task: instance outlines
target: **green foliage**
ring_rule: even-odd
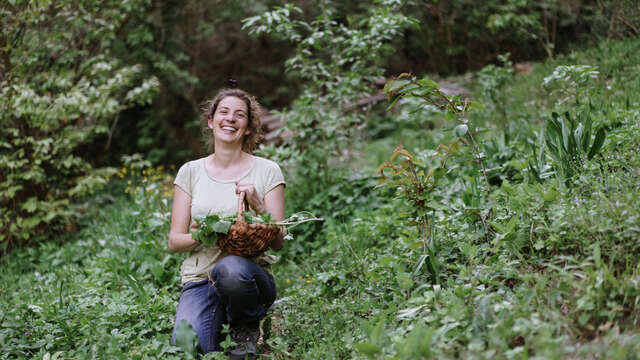
[[[381,176],[378,183],[387,186],[397,186],[398,196],[411,202],[406,210],[409,224],[417,226],[421,233],[423,249],[425,254],[421,261],[426,262],[434,283],[440,283],[440,273],[441,261],[438,256],[439,247],[433,233],[434,217],[435,210],[441,208],[440,198],[432,194],[438,185],[438,181],[447,173],[446,163],[449,155],[457,153],[458,141],[447,146],[441,145],[427,159],[415,157],[399,145],[394,151],[389,162],[381,164],[375,172]],[[394,164],[394,160],[399,157],[404,158],[400,164]],[[387,177],[384,173],[385,169],[391,172],[391,177]]]
[[[585,158],[591,160],[600,150],[605,140],[605,131],[602,127],[596,132],[593,141],[591,141],[592,121],[589,114],[584,115],[584,121],[578,118],[574,119],[567,111],[562,118],[558,113],[553,112],[551,117],[547,119],[545,137],[546,148],[558,167],[558,174],[560,179],[568,183],[575,173],[580,172],[584,164]]]
[[[20,244],[38,241],[74,222],[71,201],[91,192],[105,182],[105,176],[114,171],[109,169],[93,170],[83,153],[97,136],[111,136],[113,126],[122,112],[136,106],[148,104],[158,91],[159,83],[155,77],[143,74],[141,66],[124,63],[102,49],[115,41],[129,11],[143,11],[146,2],[121,4],[108,2],[105,9],[98,9],[92,1],[80,3],[68,1],[52,3],[47,1],[38,3],[22,2],[10,2],[2,5],[3,18],[10,19],[0,35],[10,44],[1,50],[4,63],[5,76],[0,79],[0,122],[2,126],[0,163],[3,169],[0,185],[0,200],[3,209],[0,214],[0,241],[3,249]]]
[[[595,67],[588,65],[572,65],[566,66],[562,65],[557,67],[550,76],[544,78],[543,86],[548,91],[550,96],[557,98],[557,102],[561,104],[571,100],[576,104],[580,104],[580,98],[587,94],[592,88],[590,84],[597,78],[599,73]]]
[[[313,241],[287,241],[285,255],[274,268],[280,301],[273,310],[273,328],[264,348],[266,357],[301,359],[390,359],[635,358],[640,350],[639,244],[639,182],[640,82],[638,76],[638,38],[609,43],[541,65],[529,77],[517,76],[504,89],[511,96],[506,123],[492,124],[481,111],[472,111],[466,123],[465,107],[453,106],[436,92],[437,84],[403,77],[396,82],[395,93],[407,95],[395,104],[404,116],[402,106],[428,107],[414,123],[445,124],[435,131],[404,127],[358,149],[362,158],[351,166],[369,175],[401,140],[404,145],[383,169],[393,187],[376,189],[372,175],[334,176],[332,185],[321,184],[314,196],[298,199],[308,210],[325,209],[328,218]],[[77,208],[82,226],[79,233],[15,251],[0,261],[0,344],[5,358],[152,358],[181,359],[193,356],[193,332],[182,333],[186,351],[169,343],[180,289],[178,271],[182,255],[166,253],[170,209],[168,189],[172,179],[156,173],[141,156],[132,155],[102,191]],[[558,66],[589,63],[602,71],[602,77],[578,104],[549,104],[539,89],[540,80]],[[563,145],[582,160],[566,188],[549,179],[549,166],[559,167],[546,143],[547,133],[558,152]],[[429,238],[436,240],[439,283],[435,283],[428,254],[424,254],[421,229],[414,225],[421,210],[429,217]],[[442,164],[447,151],[437,145],[464,142],[469,142]],[[296,148],[265,150],[304,157]],[[311,182],[299,178],[288,182],[288,190]],[[606,142],[596,141],[599,127],[606,128]],[[542,132],[547,116],[556,121],[549,130]],[[570,117],[549,114],[569,109]],[[441,122],[448,108],[453,114],[447,122]],[[27,200],[25,211],[38,207]],[[202,358],[224,358],[220,352]],[[486,169],[481,177],[480,154]],[[586,136],[589,121],[592,136]],[[484,119],[483,129],[475,125]],[[223,346],[232,345],[228,337]]]
[[[538,40],[550,59],[553,57],[556,37],[556,29],[550,22],[557,22],[560,11],[563,13],[566,23],[573,22],[577,22],[577,16],[569,11],[563,10],[558,1],[552,0],[538,1],[516,0],[508,0],[502,5],[497,6],[497,11],[489,16],[486,26],[494,35],[498,33],[506,33],[521,41],[534,40]]]
[[[195,220],[199,227],[193,233],[194,240],[195,240],[207,246],[215,246],[218,239],[218,234],[227,234],[231,225],[235,222],[235,216],[221,217],[217,215],[209,215],[197,218]]]
[[[575,149],[583,164],[570,180],[570,189],[550,180],[550,170],[558,167],[545,142],[545,133],[538,125],[557,109],[540,107],[545,95],[539,92],[541,102],[517,104],[508,123],[479,134],[484,140],[478,145],[487,164],[492,217],[486,217],[487,197],[475,189],[479,178],[474,156],[466,156],[463,145],[447,162],[445,175],[430,183],[427,171],[440,163],[436,151],[406,146],[396,148],[394,160],[382,166],[387,183],[400,192],[380,193],[382,204],[372,208],[361,208],[341,222],[328,221],[322,244],[300,261],[292,259],[278,268],[279,286],[284,287],[284,305],[275,310],[284,332],[275,338],[279,347],[291,357],[398,359],[411,358],[564,358],[573,356],[625,358],[639,349],[640,341],[635,331],[640,318],[636,310],[640,295],[635,284],[638,272],[637,255],[638,210],[637,151],[637,130],[640,113],[632,106],[640,101],[635,91],[629,100],[618,90],[631,84],[617,81],[634,74],[610,72],[611,90],[590,92],[583,107],[573,107],[571,119],[560,117],[579,148]],[[429,217],[438,247],[440,285],[434,283],[427,256],[417,249],[422,247],[420,227],[408,226],[422,207],[412,197],[424,182],[424,199],[432,199]],[[363,151],[404,141],[431,149],[463,133],[449,125],[450,132],[399,130],[390,141],[378,141]],[[542,67],[532,80],[516,77],[506,90],[527,88],[547,71]],[[632,48],[637,39],[625,46],[612,45],[603,60]],[[596,142],[596,129],[609,123],[605,143]],[[539,177],[529,177],[525,172],[534,154]],[[638,59],[627,58],[626,68],[633,68]],[[520,120],[518,116],[528,116],[530,110],[539,116]],[[587,136],[587,115],[591,120],[591,135]],[[575,54],[575,62],[591,54]],[[599,157],[588,158],[592,147]],[[553,68],[566,59],[545,66]],[[425,142],[406,137],[429,138]],[[410,88],[408,80],[398,86]],[[395,105],[401,108],[405,103],[400,99]]]
[[[191,324],[186,320],[183,319],[176,327],[176,332],[175,336],[176,340],[176,345],[182,349],[185,353],[190,355],[195,358],[197,351],[198,342],[197,335]]]
[[[310,22],[297,18],[302,11],[291,4],[244,20],[244,26],[254,35],[266,34],[291,41],[296,47],[296,51],[286,63],[288,73],[308,81],[289,109],[278,114],[286,121],[286,127],[296,135],[283,146],[291,148],[287,158],[276,158],[287,170],[287,178],[297,185],[288,187],[289,206],[293,209],[305,209],[321,215],[326,214],[329,208],[309,207],[306,203],[309,198],[315,205],[319,205],[318,194],[324,194],[341,180],[346,162],[352,157],[345,151],[354,140],[360,138],[364,128],[364,115],[353,105],[362,96],[370,93],[372,84],[383,72],[381,57],[390,52],[388,43],[402,36],[402,29],[415,24],[412,19],[401,14],[396,3],[380,1],[367,8],[365,12],[344,22],[338,20],[341,16],[332,2],[322,5],[322,13]],[[318,230],[319,223],[313,227]]]
[[[508,98],[506,95],[505,88],[513,79],[514,74],[512,61],[509,58],[510,54],[508,53],[503,55],[498,55],[498,59],[502,64],[502,66],[498,67],[492,64],[488,65],[478,72],[478,80],[482,87],[483,93],[493,107],[493,110],[499,113],[503,122],[507,121],[506,107],[508,106]]]
[[[145,202],[139,195],[123,196],[126,178],[112,179],[105,189],[90,197],[82,208],[86,212],[78,218],[83,228],[77,233],[15,251],[2,259],[1,273],[2,285],[5,290],[0,297],[0,336],[4,358],[38,359],[60,353],[59,358],[72,359],[95,358],[162,358],[183,359],[186,354],[170,343],[176,304],[180,289],[177,271],[181,256],[171,255],[166,249],[166,235],[169,230],[170,208],[166,205],[167,197],[157,192],[153,201]]]

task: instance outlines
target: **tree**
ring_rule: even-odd
[[[159,85],[158,79],[144,74],[142,66],[122,62],[112,49],[120,40],[131,16],[145,12],[151,1],[139,0],[126,2],[82,0],[35,1],[9,0],[0,5],[0,14],[4,24],[0,33],[2,72],[0,78],[0,209],[0,243],[4,250],[26,242],[40,240],[47,234],[62,230],[74,215],[70,200],[86,194],[104,182],[109,169],[95,170],[82,155],[83,146],[89,145],[96,136],[106,135],[109,143],[120,114],[127,109],[149,103],[158,91]]]

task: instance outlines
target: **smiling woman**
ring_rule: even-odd
[[[239,194],[244,193],[244,198],[252,211],[258,214],[269,212],[276,221],[284,220],[284,178],[278,165],[272,161],[252,155],[260,137],[260,114],[257,101],[244,91],[237,89],[225,89],[209,102],[203,112],[203,120],[206,124],[211,154],[203,158],[188,162],[180,168],[174,182],[174,200],[168,246],[173,252],[190,252],[181,267],[181,273],[183,289],[177,308],[173,340],[186,321],[197,333],[201,352],[220,350],[222,324],[230,324],[232,340],[239,345],[229,353],[231,358],[244,359],[246,354],[255,355],[259,321],[265,316],[266,311],[276,298],[275,282],[270,267],[276,261],[273,255],[262,253],[252,258],[246,258],[229,254],[216,245],[206,246],[196,241],[189,230],[198,226],[193,220],[196,216],[216,215],[225,216],[237,213]],[[284,230],[269,244],[272,250],[280,250],[284,244]]]
[[[214,130],[212,122],[215,121],[216,115],[221,118],[227,115],[230,111],[234,111],[233,116],[237,113],[242,113],[247,122],[247,131],[244,135],[244,139],[242,145],[242,151],[250,153],[257,148],[258,144],[262,137],[262,129],[260,105],[255,98],[244,91],[239,89],[224,89],[217,94],[213,99],[205,103],[202,113],[203,132],[206,139],[207,149],[210,153],[215,151],[215,132],[210,132]],[[234,109],[229,108],[230,105],[235,105]]]

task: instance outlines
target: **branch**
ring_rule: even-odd
[[[635,26],[627,21],[626,19],[619,14],[617,14],[615,18],[631,29],[636,35],[639,35],[640,33],[640,29]]]
[[[8,76],[12,69],[11,58],[11,49],[7,45],[7,39],[5,33],[0,33],[0,51],[2,58],[2,70],[0,73],[0,81],[3,81]]]

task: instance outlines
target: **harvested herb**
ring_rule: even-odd
[[[208,247],[216,246],[219,234],[224,235],[228,234],[230,226],[236,222],[236,215],[221,216],[217,215],[197,216],[194,219],[198,226],[192,232],[193,239]],[[317,218],[308,212],[301,212],[293,214],[288,218],[280,222],[275,222],[271,213],[267,212],[257,216],[246,211],[243,215],[245,221],[249,224],[259,224],[283,226],[288,229],[305,222],[314,221],[321,221],[324,219]],[[291,240],[290,235],[284,239]]]

